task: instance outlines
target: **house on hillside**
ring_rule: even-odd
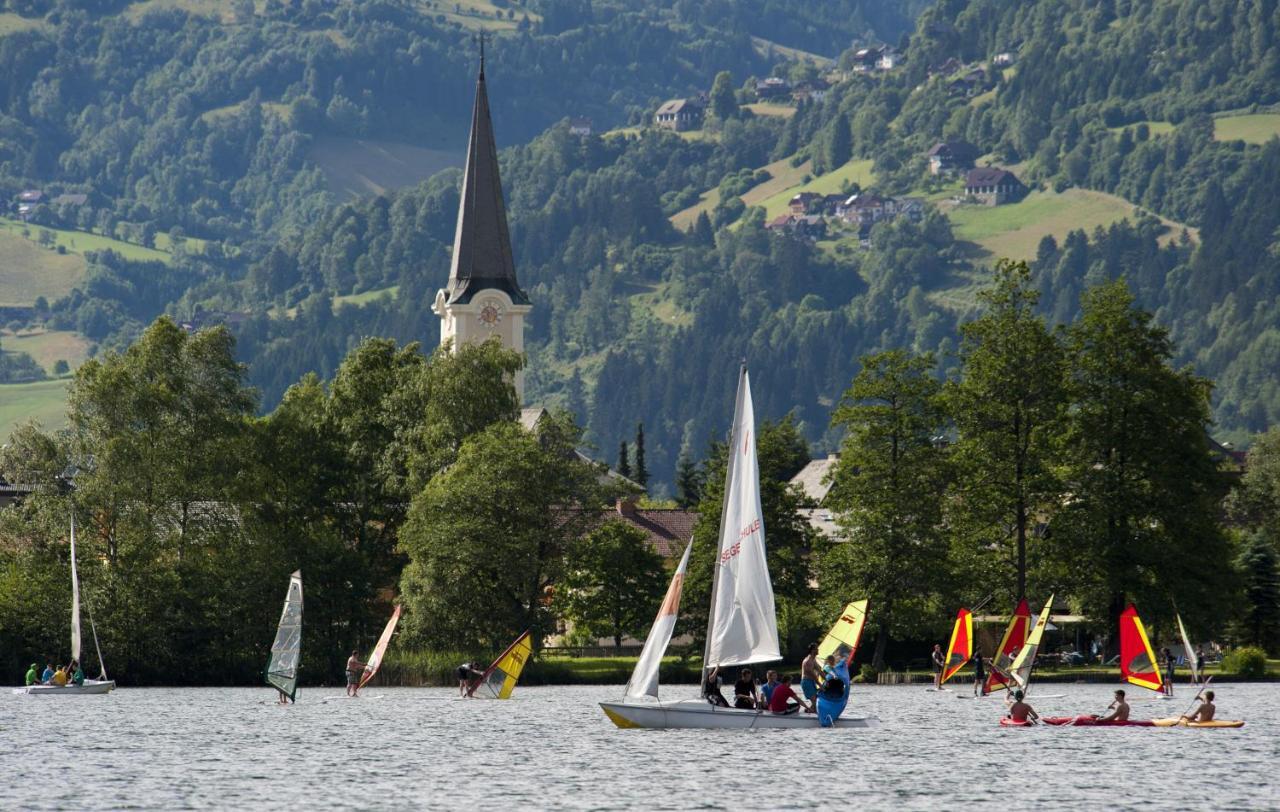
[[[45,193],[41,190],[29,189],[20,192],[17,197],[18,203],[25,203],[35,205],[43,201]]]
[[[965,181],[965,194],[982,204],[992,206],[1019,200],[1026,194],[1027,188],[1013,173],[999,167],[990,166],[972,169],[967,173]]]
[[[925,202],[923,198],[913,197],[904,197],[895,199],[896,216],[906,218],[912,222],[918,223],[923,219],[925,211]]]
[[[686,98],[668,100],[661,105],[655,115],[655,126],[679,132],[697,130],[702,127],[705,113],[704,106],[698,98]]]
[[[798,216],[809,214],[816,208],[820,207],[824,198],[824,195],[814,192],[800,192],[793,196],[789,202],[789,209],[792,214]]]
[[[929,162],[929,167],[931,175],[939,175],[954,171],[971,169],[979,154],[977,147],[964,140],[956,139],[937,143],[926,152]]]
[[[755,85],[756,98],[762,101],[784,100],[789,99],[792,89],[788,81],[778,77],[770,77],[763,80],[758,80]]]
[[[873,193],[857,193],[847,198],[840,206],[837,212],[838,217],[848,223],[869,225],[878,222],[895,213],[896,209],[892,200]]]
[[[879,61],[883,55],[885,49],[878,47],[865,47],[859,49],[853,54],[851,66],[852,70],[857,73],[866,73],[875,70]]]
[[[827,229],[825,219],[819,215],[805,215],[783,214],[766,223],[765,229],[773,233],[784,234],[799,239],[805,239],[813,241],[825,238]]]
[[[930,66],[928,73],[929,77],[938,76],[950,76],[961,70],[962,64],[956,57],[950,57],[944,61]]]
[[[65,193],[57,196],[52,199],[51,204],[55,206],[65,206],[78,207],[88,204],[88,194],[70,193]]]
[[[569,119],[569,131],[572,135],[584,137],[592,135],[593,131],[593,120],[588,117],[573,117]]]
[[[831,85],[824,79],[818,78],[811,81],[798,84],[794,87],[791,93],[792,100],[798,104],[805,101],[812,101],[821,102],[826,98]]]
[[[890,71],[902,63],[902,55],[893,46],[886,46],[882,51],[875,64],[876,68],[882,71]]]
[[[1005,51],[995,55],[992,60],[992,64],[997,67],[1008,67],[1013,65],[1016,60],[1016,56],[1013,52]]]

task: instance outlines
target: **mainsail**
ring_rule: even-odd
[[[1054,596],[1051,595],[1044,606],[1034,627],[1029,633],[1026,643],[1020,650],[1010,666],[1009,673],[1018,687],[1025,691],[1028,686],[1037,651],[1049,622]]]
[[[851,667],[857,650],[866,620],[868,601],[864,599],[851,602],[844,607],[840,617],[820,643],[818,653],[819,660],[824,661],[828,655],[835,655],[838,661],[843,660],[847,666]]]
[[[657,615],[643,646],[639,659],[627,684],[624,696],[628,699],[647,697],[658,698],[660,664],[670,642],[677,619],[683,584],[692,546],[692,540],[688,545],[673,576]]]
[[[361,678],[357,691],[364,688],[372,679],[379,669],[384,656],[401,614],[401,606],[396,604],[392,615],[382,633],[366,664],[364,673]]]
[[[477,683],[470,688],[468,695],[484,698],[505,699],[510,697],[517,683],[521,673],[532,652],[530,632],[526,631],[517,638],[488,668]]]
[[[1153,649],[1143,624],[1134,606],[1130,604],[1121,615],[1119,621],[1120,667],[1125,680],[1132,684],[1155,691],[1162,691],[1163,683]]]
[[[1027,640],[1030,629],[1030,614],[1028,602],[1022,598],[1017,606],[1001,640],[986,683],[986,692],[1008,689],[1008,680],[1005,675],[1009,673],[1014,659]]]
[[[292,573],[288,590],[266,672],[266,682],[293,700],[296,694],[301,641],[303,606],[302,578],[300,570]]]
[[[1198,684],[1200,681],[1200,676],[1198,668],[1198,659],[1182,620],[1179,613],[1176,617],[1180,635],[1184,650],[1185,659],[1190,670],[1193,684]]]
[[[70,561],[72,588],[71,623],[71,658],[80,665],[81,655],[80,594],[77,569],[76,542],[74,513],[71,518],[70,535]]]
[[[781,659],[773,593],[767,565],[759,485],[759,472],[754,433],[754,413],[746,364],[741,369],[728,457],[718,552],[713,571],[712,595],[704,656],[704,668],[730,664],[743,665]]]
[[[973,625],[972,614],[967,608],[960,608],[957,614],[947,651],[945,663],[940,684],[947,681],[964,667],[972,657],[973,651]]]

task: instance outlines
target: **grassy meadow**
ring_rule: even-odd
[[[0,385],[0,442],[4,442],[14,428],[31,420],[37,421],[46,429],[57,429],[66,425],[66,401],[68,378],[30,383]]]
[[[1242,140],[1248,143],[1261,144],[1280,135],[1280,113],[1259,113],[1214,118],[1214,138],[1219,141]]]

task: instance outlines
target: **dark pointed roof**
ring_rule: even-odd
[[[483,289],[501,289],[517,304],[529,304],[529,299],[518,283],[513,262],[485,81],[483,56],[478,80],[449,279],[446,290],[449,304],[468,303],[474,294]]]

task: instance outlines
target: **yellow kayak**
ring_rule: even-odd
[[[1191,722],[1179,717],[1174,718],[1158,719],[1151,720],[1155,727],[1180,727],[1203,728],[1241,728],[1246,723],[1242,720],[1215,720],[1204,722],[1199,721]]]

